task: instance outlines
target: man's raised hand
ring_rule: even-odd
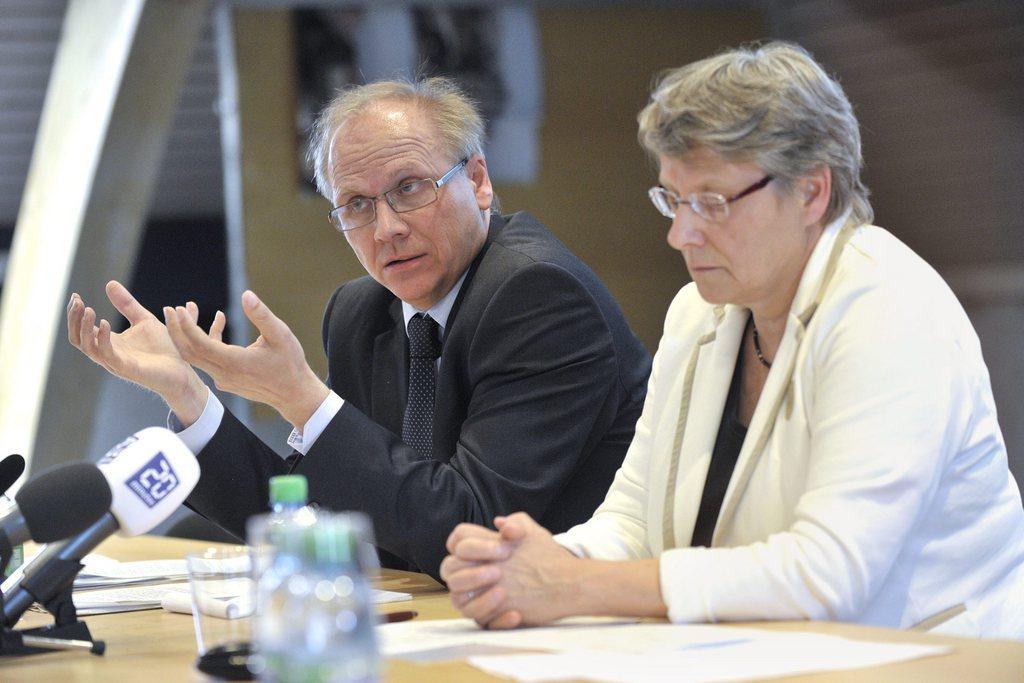
[[[181,357],[168,335],[166,327],[139,303],[123,285],[116,281],[110,281],[106,286],[106,294],[113,305],[129,321],[129,328],[121,333],[113,333],[109,322],[103,318],[97,323],[95,311],[85,303],[77,293],[72,295],[67,311],[68,337],[71,344],[112,374],[152,390],[162,397],[186,426],[199,418],[205,405],[208,390],[190,365]],[[198,308],[191,301],[184,310],[193,321],[198,318]]]
[[[222,335],[226,320],[222,312],[218,312],[208,334],[200,328],[188,307],[165,307],[163,311],[170,338],[182,358],[211,376],[218,388],[271,406],[295,427],[301,428],[328,395],[329,390],[307,364],[301,344],[286,324],[282,321],[250,290],[242,295],[243,311],[261,335],[246,348],[222,342]]]

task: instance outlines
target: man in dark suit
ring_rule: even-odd
[[[243,294],[243,309],[262,335],[246,349],[221,343],[224,315],[218,314],[208,335],[195,326],[195,307],[164,308],[166,328],[142,309],[120,285],[108,285],[108,296],[133,326],[117,336],[74,296],[68,313],[71,342],[114,373],[154,389],[167,400],[183,439],[196,450],[204,474],[187,502],[193,509],[241,536],[247,516],[266,510],[268,477],[290,471],[307,475],[311,500],[327,508],[368,512],[385,565],[419,569],[437,576],[447,534],[461,521],[489,525],[495,516],[524,509],[553,529],[564,530],[588,518],[604,496],[632,438],[644,397],[651,361],[598,277],[527,213],[504,217],[491,212],[493,193],[481,147],[482,121],[470,102],[446,79],[430,79],[415,83],[382,82],[346,91],[323,112],[315,130],[312,153],[321,192],[333,202],[331,216],[370,275],[340,286],[328,304],[322,333],[330,372],[326,385],[310,370],[294,334],[251,291]],[[273,406],[293,425],[293,457],[282,460],[221,406],[189,366],[207,370],[220,388]]]

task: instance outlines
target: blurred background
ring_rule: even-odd
[[[938,270],[963,302],[982,340],[1012,466],[1019,482],[1024,474],[1024,5],[1016,0],[545,1],[409,2],[388,1],[0,0],[0,268],[5,274],[0,328],[0,447],[32,455],[32,469],[100,454],[138,428],[166,422],[166,409],[154,395],[112,378],[68,346],[63,320],[67,297],[76,290],[104,316],[114,315],[102,291],[107,279],[121,278],[150,310],[195,299],[206,325],[218,307],[228,313],[231,339],[244,344],[253,338],[237,301],[244,288],[253,288],[298,335],[315,370],[325,372],[319,325],[326,299],[339,283],[364,274],[343,239],[327,222],[328,202],[314,193],[303,162],[306,128],[330,94],[343,85],[401,73],[455,76],[479,101],[489,122],[488,161],[505,212],[526,210],[536,215],[596,270],[617,298],[638,335],[653,353],[670,299],[688,279],[681,257],[664,243],[667,224],[645,197],[657,174],[637,144],[635,118],[657,73],[748,41],[777,37],[803,44],[843,84],[859,118],[876,222],[906,242]],[[240,405],[225,399],[273,447],[285,451],[289,428],[272,411]]]

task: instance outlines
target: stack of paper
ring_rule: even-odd
[[[131,586],[97,590],[75,591],[73,597],[79,616],[85,616],[120,612],[159,609],[165,599],[173,595],[187,603],[192,599],[189,583],[185,582],[174,584],[170,583],[140,586]]]
[[[185,560],[161,560],[121,562],[99,554],[89,554],[82,560],[84,567],[75,580],[74,586],[76,590],[156,583],[187,581],[187,569]]]
[[[192,613],[192,598],[189,584],[184,582],[139,586],[125,586],[107,589],[79,591],[74,592],[73,599],[80,616],[162,608],[173,612]],[[220,610],[206,609],[205,613],[230,619],[247,616],[252,613],[251,600],[247,595],[224,594],[215,596]],[[373,590],[374,601],[378,604],[412,599],[411,594],[379,590]]]
[[[122,562],[93,553],[82,560],[85,567],[75,581],[73,599],[79,614],[83,616],[120,612],[164,608],[170,611],[191,613],[191,596],[185,560],[163,560]],[[224,618],[238,618],[252,613],[250,596],[225,593],[215,596],[221,609],[213,612],[222,612]],[[380,603],[410,600],[412,594],[374,590],[374,601]]]
[[[160,608],[163,595],[173,593],[188,597],[189,591],[186,560],[160,560],[123,562],[98,554],[91,554],[82,559],[83,569],[75,580],[73,599],[80,616]]]
[[[164,608],[170,611],[191,612],[191,596],[185,560],[161,560],[121,562],[99,554],[89,554],[83,560],[84,568],[74,582],[73,601],[80,616]],[[233,618],[251,613],[248,596],[223,595],[216,598],[224,603],[224,618]],[[376,604],[410,600],[412,594],[374,589],[373,597]],[[24,564],[4,582],[2,589],[5,593],[17,582],[21,580]],[[43,611],[42,606],[34,605],[32,610]]]

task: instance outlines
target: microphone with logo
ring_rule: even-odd
[[[176,510],[199,481],[199,466],[193,454],[176,435],[164,428],[152,427],[141,430],[110,450],[97,464],[109,487],[112,499],[109,510],[77,536],[48,546],[26,565],[20,580],[11,589],[3,608],[3,623],[12,627],[33,602],[39,602],[55,616],[57,627],[79,624],[71,596],[71,588],[75,577],[82,568],[81,559],[113,533],[128,537],[146,533]]]

